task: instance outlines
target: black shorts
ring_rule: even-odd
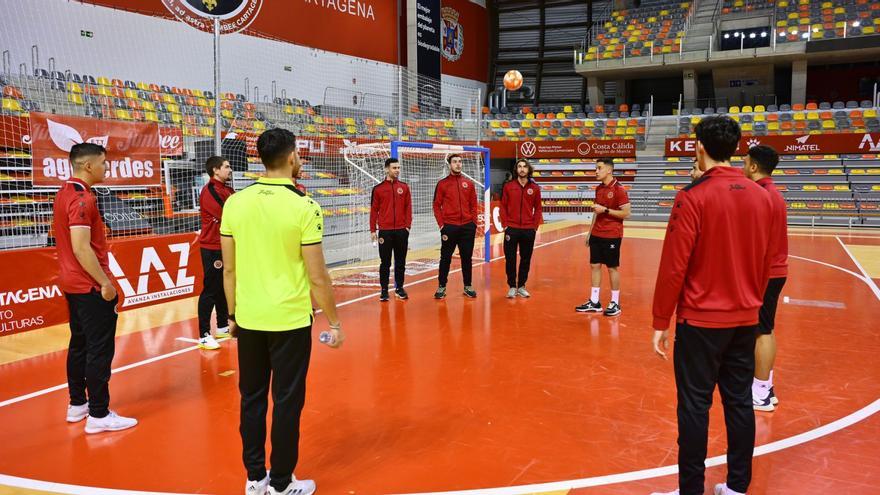
[[[615,268],[619,266],[620,254],[621,238],[604,238],[591,235],[589,240],[590,254],[590,264],[602,264],[608,267]]]
[[[786,277],[770,278],[766,289],[762,306],[759,311],[759,318],[758,333],[765,335],[772,334],[775,327],[775,319],[779,297],[786,281]]]

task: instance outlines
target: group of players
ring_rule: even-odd
[[[761,145],[750,149],[743,172],[729,165],[741,137],[738,123],[726,117],[709,117],[696,126],[698,142],[692,183],[677,194],[668,225],[654,296],[654,351],[665,360],[669,320],[676,314],[675,376],[678,393],[679,489],[670,494],[703,494],[709,409],[716,384],[723,395],[729,447],[727,483],[716,486],[715,495],[744,495],[750,482],[755,430],[754,410],[773,411],[776,405],[772,371],[776,348],[773,332],[777,301],[787,276],[786,205],[770,178],[779,160],[774,150]],[[313,493],[315,484],[292,477],[298,453],[299,424],[311,343],[312,302],[316,302],[330,321],[329,346],[338,348],[344,340],[321,247],[323,220],[321,209],[294,181],[302,169],[293,134],[279,128],[263,132],[256,145],[268,173],[253,186],[236,194],[227,184],[232,174],[229,162],[214,156],[204,165],[211,179],[201,193],[202,229],[199,235],[205,286],[198,303],[200,348],[219,349],[218,339],[238,336],[244,462],[248,470],[247,494]],[[71,333],[67,369],[70,398],[66,419],[72,423],[88,418],[85,429],[88,434],[132,428],[138,422],[109,410],[110,367],[114,353],[117,293],[110,276],[104,226],[91,187],[105,178],[105,149],[86,142],[70,149],[75,176],[63,186],[55,201],[53,222],[61,271],[60,284],[68,302]],[[624,219],[631,215],[626,189],[613,177],[613,160],[603,159],[596,164],[599,181],[588,238],[592,279],[590,299],[575,310],[615,316],[621,313],[618,271]],[[436,299],[444,299],[452,255],[459,249],[465,297],[477,297],[472,284],[472,254],[477,228],[478,206],[475,183],[462,174],[462,156],[448,155],[449,175],[437,182],[432,205],[442,244]],[[392,257],[395,270],[395,297],[408,299],[404,286],[406,251],[413,216],[410,189],[400,178],[400,162],[387,159],[385,180],[371,191],[370,231],[380,250],[380,301],[388,301]],[[537,230],[542,218],[540,187],[531,179],[533,168],[527,160],[517,160],[512,177],[503,185],[501,207],[509,298],[531,296],[525,287]],[[265,421],[270,374],[275,405],[273,428],[272,474],[265,472]],[[601,266],[608,267],[612,297],[604,312],[600,303]],[[216,308],[218,332],[211,336],[209,317]],[[268,211],[292,211],[289,216],[268,215]],[[276,361],[274,354],[292,357]]]

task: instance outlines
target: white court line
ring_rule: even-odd
[[[420,495],[522,495],[536,492],[600,486],[672,475],[678,472],[677,464],[662,467],[575,480],[507,487],[458,491],[425,493]],[[754,452],[755,456],[765,455],[808,442],[836,432],[863,420],[880,411],[880,398],[869,405],[829,424],[817,428],[791,437],[756,447]],[[0,485],[47,491],[72,495],[183,495],[177,494],[109,489],[63,484],[16,477],[0,474]],[[866,277],[862,277],[848,270],[811,259],[795,257],[803,260],[817,263],[849,273],[869,285],[880,301],[880,291],[853,257],[853,260]],[[191,347],[122,367],[113,372],[122,371],[197,349],[197,347]],[[0,407],[48,393],[66,388],[66,383],[55,387],[0,403]],[[722,465],[726,463],[726,456],[717,456],[706,460],[706,467]],[[581,233],[556,240],[536,247],[542,247],[585,235]],[[372,294],[344,302],[336,306],[342,306],[370,298],[376,295]],[[413,285],[438,278],[434,276],[408,284]],[[502,256],[494,258],[490,261],[500,260]]]
[[[867,272],[862,266],[857,259],[849,250],[839,237],[835,237],[839,243],[846,253],[851,259],[856,266],[863,275],[863,279],[865,282],[871,289],[879,301],[880,299],[880,289]]]
[[[800,260],[815,263],[824,266],[839,270],[846,273],[867,283],[867,279],[861,275],[847,269],[835,265],[812,259],[793,255],[789,255],[789,258],[799,259]],[[878,299],[880,299],[880,295],[878,295]]]

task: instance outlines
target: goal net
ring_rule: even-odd
[[[387,158],[397,158],[401,165],[400,179],[409,185],[412,197],[413,221],[410,233],[406,269],[408,277],[435,270],[439,265],[440,238],[439,229],[433,214],[433,199],[436,183],[450,173],[446,158],[453,153],[461,155],[463,163],[462,174],[474,182],[480,209],[473,258],[475,262],[487,257],[488,236],[483,231],[487,193],[489,149],[473,146],[464,146],[411,142],[392,142],[349,146],[342,150],[346,177],[352,190],[360,191],[359,204],[353,207],[361,213],[340,217],[347,224],[338,230],[347,234],[324,239],[325,251],[330,262],[335,285],[379,286],[379,261],[378,248],[371,241],[369,223],[370,194],[374,186],[385,179],[384,163]],[[458,268],[458,254],[456,250],[452,270]]]

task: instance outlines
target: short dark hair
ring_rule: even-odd
[[[605,157],[606,158],[599,158],[596,163],[604,163],[613,169],[614,169],[614,159]]]
[[[73,164],[84,158],[96,156],[105,155],[106,151],[105,147],[94,143],[80,143],[75,145],[70,149],[69,156],[70,163]]]
[[[767,175],[771,175],[775,169],[779,162],[779,156],[775,149],[766,145],[757,145],[749,149],[748,155],[757,166],[760,172]]]
[[[222,166],[225,161],[228,161],[224,157],[220,156],[212,156],[207,159],[205,166],[205,170],[209,177],[213,177],[215,170],[219,170]]]
[[[695,127],[695,133],[698,140],[703,146],[709,157],[716,161],[721,162],[729,161],[735,152],[739,144],[741,137],[741,132],[739,124],[729,116],[713,116],[702,119]]]
[[[399,163],[399,160],[396,158],[387,158],[385,161],[384,167],[386,168],[390,167],[391,164],[395,163]]]
[[[459,154],[452,154],[448,156],[446,160],[447,162],[447,164],[451,164],[452,160],[457,157],[461,159],[463,157]]]
[[[262,133],[257,140],[257,150],[261,160],[266,169],[273,169],[280,168],[283,164],[282,160],[286,160],[289,155],[296,150],[296,136],[288,130],[280,128],[273,128]]]

